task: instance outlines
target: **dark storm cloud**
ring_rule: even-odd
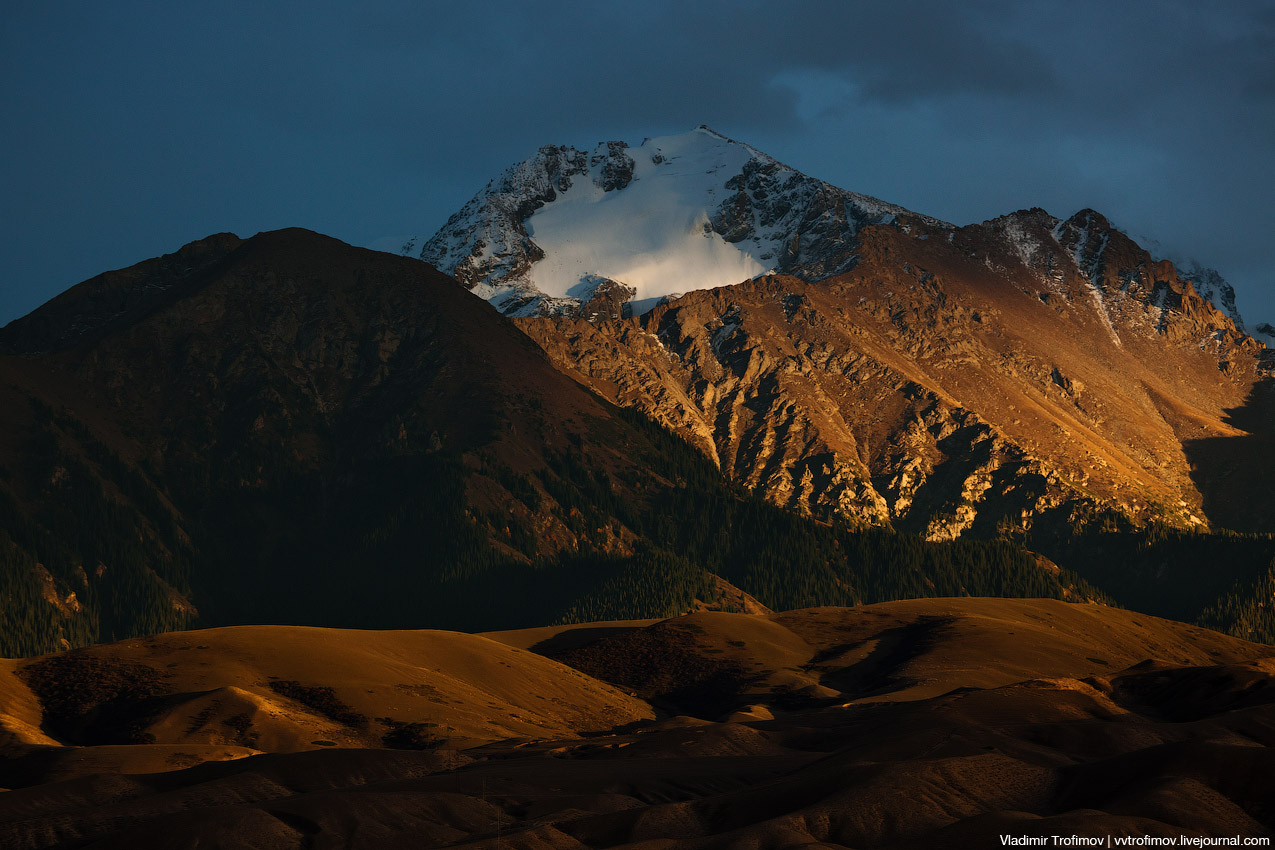
[[[770,74],[800,68],[845,73],[860,82],[864,96],[883,101],[909,101],[962,92],[1012,96],[1047,92],[1057,85],[1051,69],[1012,33],[999,33],[985,25],[1012,9],[1012,3],[888,2],[845,3],[828,0],[809,0],[805,2],[756,4],[756,13],[739,23],[740,43],[766,46],[756,56]],[[736,3],[699,8],[698,24],[708,29],[728,18]]]
[[[1085,205],[1104,209],[1119,223],[1198,256],[1258,294],[1275,183],[1268,149],[1275,125],[1275,7],[1270,3],[1233,3],[1207,8],[1193,2],[863,2],[425,3],[403,1],[355,5],[329,2],[250,4],[13,4],[2,25],[3,111],[19,129],[0,140],[7,226],[0,238],[0,322],[26,311],[79,278],[165,251],[210,232],[302,225],[360,243],[384,235],[432,230],[500,169],[546,143],[588,144],[611,137],[633,141],[706,123],[818,176],[962,223],[1039,203],[1064,216]]]

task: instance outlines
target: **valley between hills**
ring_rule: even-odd
[[[997,844],[1001,835],[1269,836],[1275,689],[1275,359],[1248,331],[1221,277],[1156,258],[1093,209],[1061,219],[1035,208],[963,228],[821,182],[703,127],[686,135],[586,150],[550,146],[496,178],[429,240],[411,240],[398,257],[295,228],[245,238],[223,233],[83,282],[0,330],[0,780],[3,847],[961,847]]]

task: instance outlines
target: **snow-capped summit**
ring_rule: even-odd
[[[646,140],[636,148],[617,141],[601,143],[591,153],[570,147],[545,146],[534,157],[511,167],[485,187],[422,246],[415,237],[402,248],[450,274],[509,315],[566,314],[599,315],[594,299],[604,292],[608,313],[620,309],[617,293],[634,292],[623,312],[642,312],[672,294],[733,284],[773,270],[817,279],[846,270],[854,261],[854,237],[862,226],[903,220],[932,227],[951,226],[868,196],[846,191],[801,173],[750,147],[702,126],[687,133]]]

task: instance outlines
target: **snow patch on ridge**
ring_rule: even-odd
[[[1123,347],[1122,342],[1111,320],[1107,307],[1105,294],[1097,283],[1101,278],[1102,258],[1111,238],[1109,232],[1102,230],[1096,248],[1092,244],[1091,222],[1092,211],[1082,211],[1071,219],[1055,226],[1051,232],[1060,247],[1067,248],[1063,237],[1074,234],[1074,241],[1070,250],[1075,267],[1081,272],[1085,288],[1093,304],[1095,311],[1107,330],[1109,335],[1116,346]],[[1083,226],[1074,225],[1075,219],[1083,217]]]
[[[655,298],[676,291],[713,288],[741,282],[771,269],[758,256],[775,247],[769,240],[731,245],[712,229],[708,212],[720,203],[726,179],[740,171],[753,154],[749,149],[702,130],[695,133],[649,140],[628,152],[634,163],[633,180],[621,191],[605,191],[594,181],[577,181],[553,202],[538,209],[525,223],[528,235],[544,252],[544,258],[532,265],[527,282],[551,297],[575,296],[574,288],[589,275],[600,275],[636,287],[637,299]]]

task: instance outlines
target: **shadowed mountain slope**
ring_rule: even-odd
[[[189,623],[197,607],[205,622],[416,622],[450,608],[463,618],[465,593],[445,588],[490,565],[531,560],[588,545],[627,552],[635,537],[619,523],[587,523],[573,502],[589,502],[570,477],[581,467],[633,506],[668,481],[649,471],[646,455],[660,452],[646,436],[549,364],[538,347],[486,306],[425,265],[293,229],[244,240],[217,236],[163,259],[90,280],[2,331],[5,413],[0,451],[10,515],[1,545],[10,561],[39,576],[43,587],[15,586],[15,594],[54,596],[67,617],[93,607],[101,637]],[[128,595],[146,597],[122,611]]]

